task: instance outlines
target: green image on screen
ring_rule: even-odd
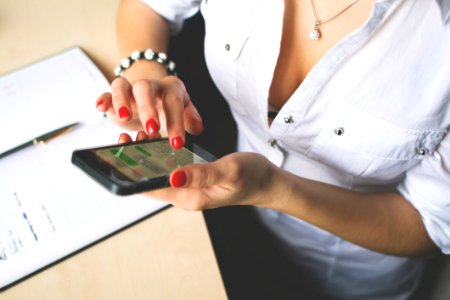
[[[118,145],[116,148],[100,149],[95,151],[96,156],[111,165],[124,175],[134,181],[140,181],[167,175],[176,168],[187,164],[198,163],[206,163],[207,161],[185,148],[178,150],[173,150],[168,141],[157,142],[123,146]]]

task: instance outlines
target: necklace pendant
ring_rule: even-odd
[[[309,38],[312,40],[319,40],[321,36],[321,31],[320,33],[319,27],[322,23],[323,22],[319,20],[315,20],[314,24],[314,28],[309,32]]]
[[[319,29],[315,27],[315,28],[310,31],[309,34],[309,38],[312,40],[319,40],[321,36],[320,30]]]

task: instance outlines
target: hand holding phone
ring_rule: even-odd
[[[186,138],[185,146],[179,150],[175,150],[171,147],[170,142],[166,137],[162,139],[150,140],[127,143],[87,149],[75,150],[72,155],[72,163],[79,167],[91,177],[106,188],[112,192],[119,195],[127,195],[164,187],[169,185],[169,175],[175,169],[183,165],[199,163],[207,163],[216,159],[214,156],[194,143],[190,138]]]

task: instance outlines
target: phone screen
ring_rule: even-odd
[[[194,143],[191,138],[186,138],[185,145],[181,150],[173,150],[167,137],[162,139],[143,141],[95,148],[75,150],[72,155],[72,163],[79,167],[92,178],[115,194],[126,195],[163,187],[168,185],[169,174],[175,169],[183,165],[205,163],[216,160],[214,156]]]
[[[117,171],[132,181],[137,182],[167,175],[176,168],[187,164],[196,163],[206,163],[207,161],[196,154],[185,148],[178,150],[173,150],[168,141],[166,141],[120,146],[95,150],[94,152],[97,157],[110,165]]]

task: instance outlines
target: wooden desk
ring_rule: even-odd
[[[226,295],[212,248],[201,213],[186,212],[175,208],[170,208],[90,248],[63,261],[0,293],[0,299],[97,299],[226,299]],[[24,0],[1,0],[0,8],[0,75],[74,45],[80,45],[98,65],[108,78],[112,78],[112,69],[119,60],[115,49],[114,22],[118,0],[44,0],[40,1]]]

